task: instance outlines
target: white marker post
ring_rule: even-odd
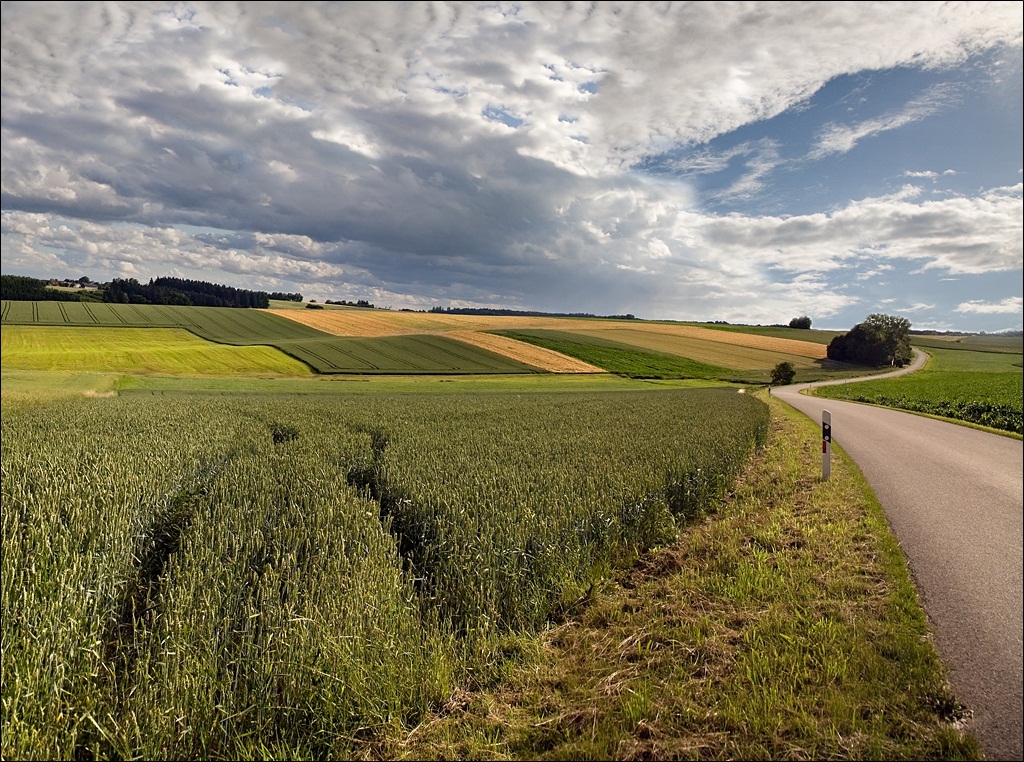
[[[825,482],[830,478],[830,462],[832,437],[831,426],[831,415],[829,410],[822,410],[822,477]]]

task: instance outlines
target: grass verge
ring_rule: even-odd
[[[836,446],[831,480],[821,482],[817,426],[780,401],[769,399],[773,421],[769,443],[714,514],[586,600],[573,617],[538,638],[509,637],[504,651],[514,656],[502,677],[464,686],[413,731],[364,747],[362,758],[425,759],[982,759],[979,743],[961,727],[964,713],[948,686],[906,563],[882,510],[855,464]]]

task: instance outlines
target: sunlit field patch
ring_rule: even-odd
[[[816,361],[824,358],[824,353],[815,350],[818,345],[802,342],[786,343],[782,340],[743,334],[729,334],[721,332],[711,332],[711,338],[706,334],[692,335],[682,330],[663,331],[647,329],[616,328],[607,330],[584,330],[575,332],[583,335],[603,338],[652,350],[676,355],[702,362],[738,370],[769,368],[782,361],[791,362],[797,369],[816,367]],[[743,343],[735,342],[736,335],[745,337]],[[783,353],[782,349],[798,351]]]
[[[293,376],[310,376],[311,372],[308,366],[274,348],[263,346],[231,346],[207,341],[183,329],[157,328],[104,328],[6,325],[2,330],[2,354],[4,368],[33,370],[68,371],[88,370],[103,372],[231,376],[268,375]]]
[[[554,373],[602,373],[607,371],[597,366],[554,351],[496,334],[478,331],[453,331],[445,335],[463,342],[468,343]]]

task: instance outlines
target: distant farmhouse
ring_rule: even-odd
[[[52,278],[46,281],[46,285],[50,287],[69,288],[98,289],[104,284],[92,281],[86,277],[84,277],[76,280],[66,279],[61,280]]]

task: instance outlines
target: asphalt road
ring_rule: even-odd
[[[820,424],[823,409],[831,412],[832,438],[858,465],[873,489],[906,556],[934,634],[935,646],[948,666],[955,696],[973,713],[966,726],[980,739],[989,760],[1022,760],[1022,673],[1022,586],[1023,442],[1015,439],[907,413],[862,404],[812,397],[799,393],[808,383],[773,388],[771,392]],[[903,373],[917,368],[925,358],[919,355]]]

